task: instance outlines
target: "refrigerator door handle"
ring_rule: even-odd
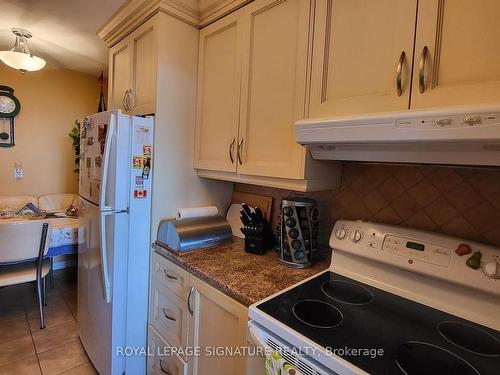
[[[108,130],[104,152],[104,161],[102,177],[100,195],[100,211],[107,211],[112,209],[112,207],[106,205],[107,186],[110,163],[109,162],[111,151],[111,146],[113,141],[116,136],[115,127],[116,118],[115,118],[114,114],[111,114],[111,119]]]
[[[109,276],[107,254],[106,226],[106,216],[113,215],[113,212],[101,212],[100,234],[100,241],[101,263],[101,267],[103,284],[104,296],[106,302],[108,305],[111,301]]]

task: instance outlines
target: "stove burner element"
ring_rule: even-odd
[[[500,341],[488,333],[465,323],[450,321],[446,321],[438,324],[437,328],[439,333],[447,340],[453,344],[463,349],[473,353],[485,356],[500,356]]]
[[[310,299],[311,300],[303,300],[296,303],[293,307],[293,313],[300,321],[308,325],[318,328],[334,328],[342,323],[343,317],[341,311],[332,305],[322,301]]]
[[[322,284],[321,288],[324,293],[329,297],[339,302],[345,303],[353,305],[363,305],[371,303],[373,301],[374,297],[372,293],[369,290],[362,286],[348,281],[338,280],[330,280]]]
[[[408,375],[419,374],[443,374],[466,375],[479,375],[479,372],[463,359],[455,354],[445,349],[431,344],[415,341],[411,341],[401,344],[398,348],[395,355],[395,361],[404,374]]]

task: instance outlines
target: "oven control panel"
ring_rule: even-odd
[[[392,235],[386,235],[383,241],[382,248],[385,252],[386,251],[413,259],[432,264],[445,267],[449,266],[451,257],[451,250],[443,246],[419,240]]]
[[[375,261],[392,265],[396,267],[446,280],[455,283],[487,291],[500,295],[500,249],[479,243],[436,233],[383,224],[345,220],[340,220],[335,223],[330,239],[330,246],[333,250],[335,259],[335,253],[349,253],[353,255],[371,259]]]

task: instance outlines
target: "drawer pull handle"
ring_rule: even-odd
[[[164,369],[163,364],[163,360],[161,360],[159,361],[160,365],[160,368],[163,373],[168,375],[172,375],[171,374],[168,370]]]
[[[166,277],[173,280],[178,280],[178,277],[174,275],[169,274],[166,270],[167,269],[163,269],[163,271]]]
[[[163,310],[163,315],[164,313],[165,318],[171,321],[176,321],[176,318],[172,317],[169,315],[167,313],[165,308],[161,309]]]
[[[191,298],[193,291],[194,293],[195,287],[193,286],[191,286],[189,290],[189,292],[187,298],[187,307],[190,314],[191,315],[193,316],[193,311],[191,305]]]

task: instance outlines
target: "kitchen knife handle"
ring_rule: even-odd
[[[234,164],[234,159],[233,155],[235,139],[234,136],[229,146],[229,156],[232,164]]]
[[[193,316],[193,311],[191,305],[191,298],[193,291],[194,293],[195,287],[193,286],[191,286],[189,290],[189,292],[187,298],[187,305],[189,313]]]
[[[237,146],[237,158],[240,165],[242,165],[242,151],[244,139],[243,136]]]

